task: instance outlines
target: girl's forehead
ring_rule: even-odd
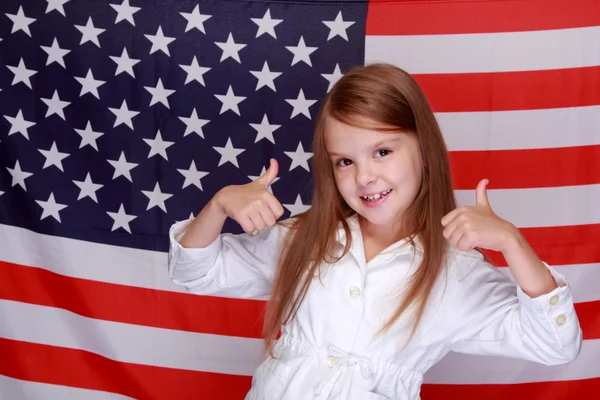
[[[359,132],[354,130],[352,133],[344,132],[340,132],[331,135],[330,139],[325,141],[326,150],[331,155],[347,155],[364,152],[369,153],[380,147],[391,147],[399,143],[404,140],[405,134],[399,133],[384,133],[375,131],[365,130]]]
[[[355,139],[364,139],[364,140],[381,138],[386,136],[386,133],[376,128],[366,124],[364,126],[348,124],[331,118],[325,125],[325,129],[324,131],[326,138],[347,140],[349,136],[354,136]]]

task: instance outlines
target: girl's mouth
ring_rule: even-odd
[[[369,207],[375,207],[381,204],[388,196],[392,189],[389,189],[372,196],[360,196],[363,203],[364,204]]]

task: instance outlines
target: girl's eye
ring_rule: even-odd
[[[390,152],[390,151],[386,149],[383,149],[379,150],[375,153],[383,153],[382,156],[385,156],[389,154]]]
[[[352,162],[352,161],[348,159],[342,159],[337,162],[337,166],[345,166],[350,165],[348,164]],[[349,163],[346,163],[347,162]]]

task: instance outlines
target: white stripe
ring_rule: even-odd
[[[184,292],[183,288],[172,283],[168,278],[165,265],[165,254],[157,252],[131,249],[119,246],[111,246],[40,234],[20,228],[0,224],[0,242],[5,246],[0,246],[0,260],[22,265],[38,266],[43,269],[67,276],[110,283],[171,291]],[[567,280],[572,287],[574,302],[600,301],[600,291],[597,290],[596,283],[600,281],[600,264],[584,264],[580,265],[553,265]],[[96,253],[97,257],[79,259],[76,255]],[[39,251],[31,250],[30,243],[35,243]],[[51,253],[40,249],[52,249]],[[508,268],[502,268],[509,274]]]
[[[440,126],[448,147],[450,151],[471,150],[503,150],[545,148],[556,148],[577,146],[596,145],[600,144],[600,106],[534,110],[475,112],[437,113],[436,117]]]
[[[171,282],[166,269],[166,253],[107,245],[41,234],[26,229],[0,224],[0,260],[16,264],[41,268],[66,276],[124,285],[178,292],[186,292],[183,288]],[[600,197],[600,186],[590,186],[544,189],[512,190],[489,190],[488,195],[493,208],[500,215],[519,226],[566,225],[583,223],[599,223],[598,206],[594,214],[592,205],[600,203],[590,201]],[[573,272],[574,278],[567,276],[568,281],[572,281],[575,295],[583,301],[600,300],[591,283],[600,281],[600,268],[594,268],[595,263],[588,266],[559,267]],[[456,191],[460,204],[474,204],[474,191]],[[585,213],[585,206],[580,206],[586,199],[590,202],[588,218],[578,217],[578,213]],[[567,205],[550,212],[552,206],[556,206],[562,201]],[[573,220],[565,220],[568,216]]]
[[[132,399],[130,397],[113,393],[79,388],[27,381],[12,378],[0,375],[0,399],[5,399],[10,400],[14,399],[49,400],[66,399],[89,400],[119,400]]]
[[[519,227],[543,227],[594,224],[600,223],[600,184],[593,185],[573,186],[549,188],[515,189],[487,190],[487,194],[491,206],[497,215]],[[475,190],[456,190],[457,202],[461,205],[475,205]]]
[[[167,270],[167,254],[162,252],[135,249],[122,246],[113,246],[37,233],[26,229],[0,224],[0,260],[23,265],[37,267],[67,276],[118,284],[179,292],[185,292],[184,288],[173,283],[169,278]]]
[[[2,300],[0,304],[0,337],[94,352],[110,359],[148,365],[251,376],[261,360],[262,340],[190,333],[89,319],[60,309]],[[501,358],[480,358],[450,354],[430,377],[434,382],[455,383],[493,383],[579,379],[600,376],[600,363],[593,361],[600,357],[600,340],[586,340],[584,344],[580,357],[567,365],[549,368],[520,360],[505,360]]]
[[[0,337],[10,339],[89,351],[116,361],[189,370],[203,371],[241,375],[251,375],[261,359],[262,340],[196,333],[114,322],[84,317],[63,309],[5,300],[0,300]]]
[[[587,379],[600,377],[600,364],[597,360],[600,355],[600,340],[584,340],[581,351],[578,357],[570,363],[554,366],[546,366],[527,361],[505,357],[478,356],[454,353],[450,353],[428,371],[425,376],[425,383],[436,384],[511,384],[533,382],[544,382]]]
[[[575,303],[598,301],[600,300],[600,292],[598,289],[598,282],[600,282],[600,263],[592,263],[588,264],[556,266],[550,265],[555,271],[564,276],[568,284],[571,288],[571,294]],[[503,266],[498,269],[514,280],[512,273],[508,267]]]
[[[524,71],[529,70],[544,70],[596,66],[600,65],[600,26],[554,30],[490,33],[425,35],[367,36],[365,42],[365,59],[366,63],[383,61],[392,63],[413,74]]]

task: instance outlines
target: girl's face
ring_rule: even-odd
[[[417,137],[412,133],[387,133],[347,125],[333,118],[327,118],[324,131],[326,148],[332,162],[337,188],[348,205],[371,224],[393,229],[394,226],[401,227],[402,218],[415,197],[420,186],[422,170],[422,162]],[[375,196],[367,200],[365,196]]]

